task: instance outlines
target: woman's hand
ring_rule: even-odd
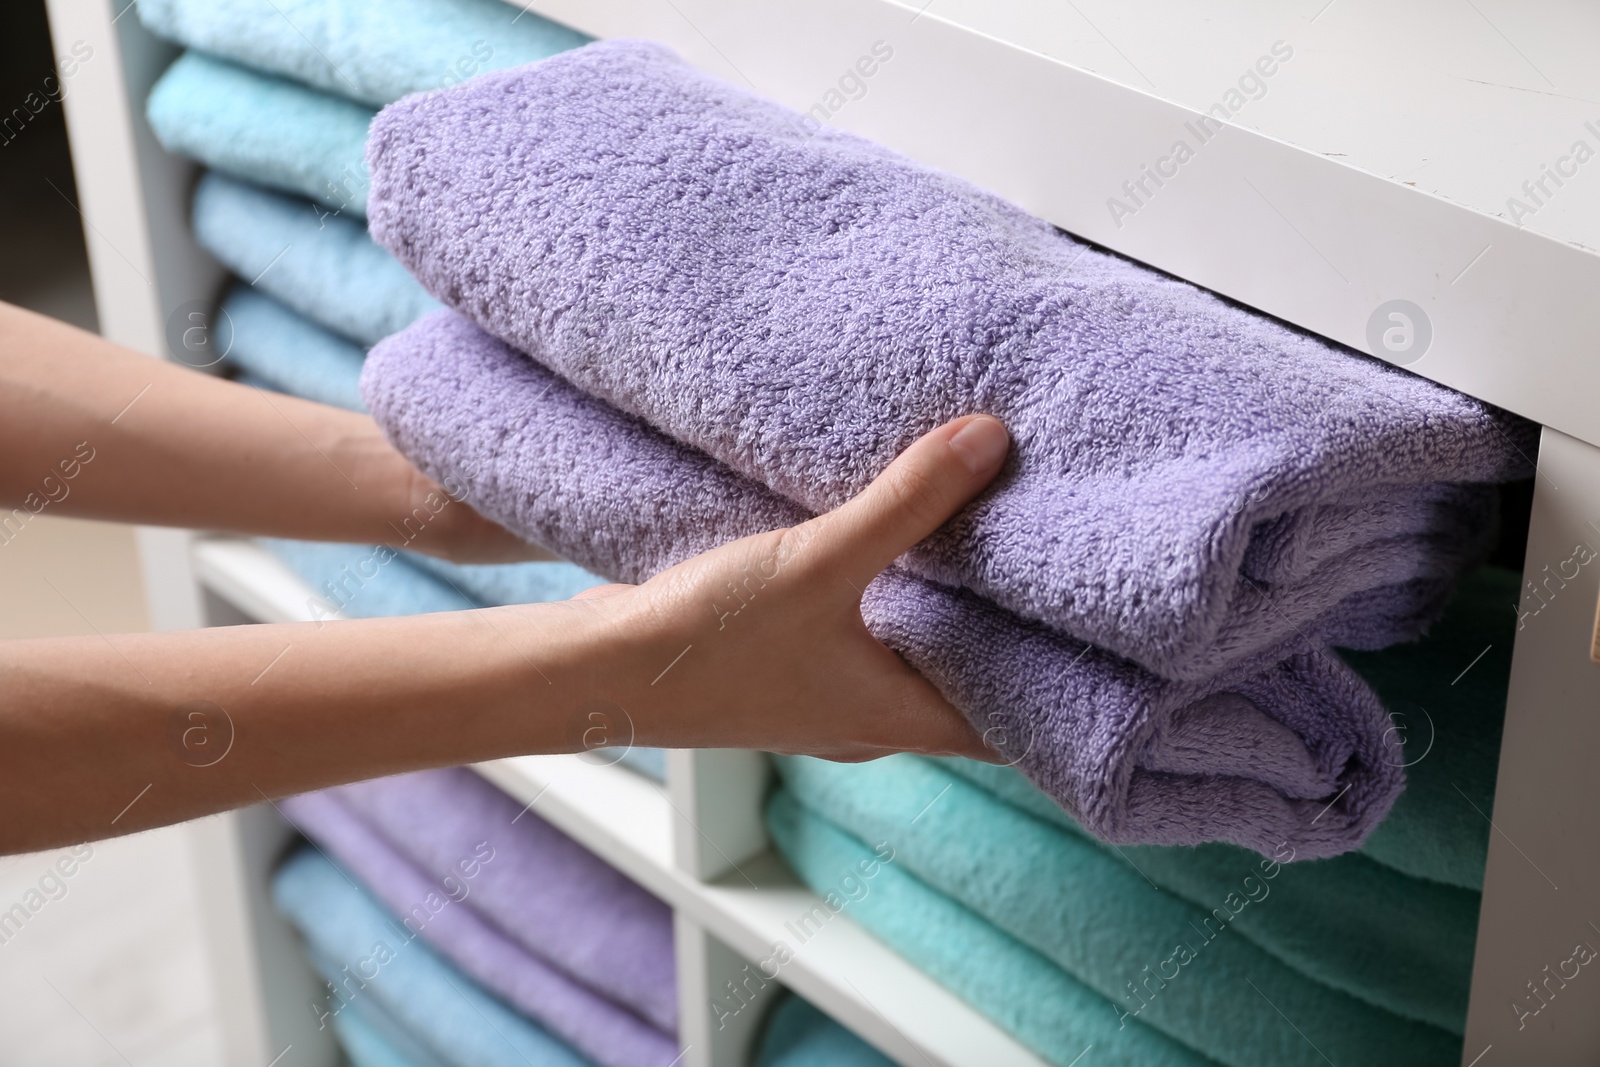
[[[577,598],[627,649],[627,670],[611,672],[611,679],[630,678],[628,684],[599,686],[595,693],[628,713],[633,729],[608,727],[609,740],[669,747],[730,747],[815,755],[838,760],[864,760],[899,751],[996,759],[962,715],[866,629],[860,610],[863,589],[893,560],[932,532],[987,486],[1002,466],[1010,442],[1002,423],[989,416],[973,416],[952,422],[919,439],[852,501],[801,526],[747,537],[685,561],[639,586],[605,586]]]

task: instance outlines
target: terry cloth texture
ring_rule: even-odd
[[[516,6],[509,8],[500,0],[140,0],[137,13],[147,29],[170,40],[335,94],[378,106],[407,94],[454,85],[481,71],[519,66],[586,43],[591,39]]]
[[[827,1016],[801,997],[789,995],[778,1005],[766,1025],[755,1061],[757,1067],[894,1067],[892,1062],[859,1037]]]
[[[1213,914],[1155,891],[1129,865],[1102,866],[1086,855],[1069,857],[1089,864],[1079,871],[1066,858],[1036,879],[1001,888],[996,882],[1016,874],[1000,860],[1015,839],[1027,846],[1030,832],[1020,825],[1006,829],[1021,835],[975,843],[995,865],[972,873],[969,889],[984,884],[994,916],[977,913],[961,898],[924,881],[916,861],[917,839],[950,796],[938,801],[914,826],[911,822],[936,794],[896,800],[870,830],[893,823],[891,835],[881,838],[833,822],[785,788],[769,806],[769,822],[776,844],[798,873],[824,900],[815,924],[837,907],[1054,1063],[1067,1064],[1093,1040],[1095,1056],[1117,1064],[1153,1062],[1129,1045],[1130,1037],[1159,1034],[1203,1061],[1242,1067],[1322,1067],[1328,1062],[1390,1062],[1441,1066],[1459,1062],[1460,1037],[1383,1012],[1311,980],[1224,928]],[[1080,1020],[1106,1029],[1042,1043],[1018,1026],[1014,1007],[996,1000],[988,987],[1038,963],[1082,989],[1088,1002],[1078,1004]],[[956,939],[951,926],[985,930],[989,943],[952,957],[942,940]],[[874,841],[879,855],[892,848],[894,859],[869,879],[856,865]],[[894,899],[902,884],[914,885],[917,893]],[[1041,823],[1015,811],[1014,819]]]
[[[787,790],[779,789],[768,802],[767,823],[777,847],[802,880],[885,943],[1051,1063],[1065,1067],[1093,1044],[1096,1062],[1107,1067],[1198,1067],[1217,1063],[1135,1019],[1121,1020],[1110,1002],[1030,947],[909,874],[895,859],[890,843],[867,844],[801,806]],[[805,952],[805,942],[833,919],[834,907],[824,902],[797,920],[792,951]]]
[[[193,158],[213,169],[263,185],[306,196],[322,205],[314,217],[365,214],[369,180],[363,155],[367,129],[375,112],[369,107],[191,51],[179,57],[155,84],[147,104],[147,117],[159,141],[167,150]]]
[[[309,847],[292,854],[273,878],[274,904],[300,930],[329,971],[330,989],[324,1011],[343,1013],[353,1001],[370,997],[389,1018],[406,1020],[411,1034],[440,1060],[455,1067],[587,1067],[584,1058],[529,1019],[512,1010],[422,944],[327,859]]]
[[[495,847],[495,861],[484,865],[473,883],[471,903],[476,912],[517,944],[591,990],[634,1012],[664,1033],[676,1033],[676,994],[671,913],[667,906],[580,845],[466,768],[455,768],[377,780],[340,788],[337,795],[352,810],[430,878],[444,878],[487,837]]]
[[[1271,854],[1285,842],[1306,858],[1352,850],[1387,810],[1404,776],[1384,738],[1390,723],[1372,692],[1324,646],[1299,647],[1251,668],[1236,667],[1204,683],[1165,682],[1137,666],[1002,610],[989,601],[892,569],[870,587],[863,607],[872,630],[932,680],[989,737],[1017,756],[1021,768],[1098,836],[1121,842],[1183,844],[1220,839]],[[802,508],[573,387],[450,311],[439,311],[373,348],[361,381],[364,397],[391,441],[426,473],[461,490],[484,515],[590,569],[621,581],[637,581],[717,544],[805,519]]]
[[[343,803],[338,788],[296,797],[282,802],[282,809],[295,826],[321,846],[332,859],[358,879],[411,933],[420,937],[463,972],[602,1067],[667,1067],[679,1054],[674,1039],[624,1007],[578,983],[507,936],[476,912],[474,893],[478,877],[499,858],[495,840],[518,829],[495,824],[479,828],[484,837],[444,875],[430,878]],[[536,917],[544,926],[559,927],[573,921],[571,914],[553,911]]]
[[[1356,883],[1383,888],[1386,880],[1368,870],[1365,860],[1408,876],[1403,894],[1397,887],[1377,889],[1377,899],[1413,901],[1442,920],[1454,915],[1455,934],[1419,917],[1392,915],[1406,926],[1419,922],[1431,944],[1448,949],[1456,963],[1436,959],[1439,974],[1454,975],[1471,952],[1471,931],[1462,940],[1462,903],[1481,891],[1493,803],[1515,620],[1506,607],[1519,595],[1519,574],[1487,565],[1464,579],[1446,612],[1422,641],[1374,653],[1340,652],[1372,685],[1391,716],[1390,758],[1408,768],[1408,787],[1357,855],[1290,869],[1276,883],[1279,896],[1302,879],[1351,900],[1372,898],[1374,893],[1353,888]],[[957,759],[940,762],[1008,803],[1075,833],[1083,830],[1015,769]],[[1161,870],[1195,872],[1223,862],[1241,867],[1240,854],[1220,845],[1181,850],[1128,846],[1119,851],[1164,888],[1194,899],[1191,893],[1162,879]],[[1436,992],[1464,1010],[1467,987],[1447,980]],[[1469,890],[1474,893],[1436,897],[1431,882]],[[1402,946],[1408,941],[1396,932],[1382,939]],[[1337,949],[1317,950],[1321,959],[1336,958]],[[1168,866],[1172,856],[1193,858],[1177,866]],[[1219,895],[1206,889],[1204,901]]]
[[[349,410],[364,411],[359,391],[359,378],[365,355],[362,349],[299,316],[271,297],[242,284],[234,284],[221,306],[219,319],[210,332],[209,342],[226,347],[214,355],[249,382],[269,385],[273,390]]]
[[[1205,975],[1231,989],[1246,975],[1264,990],[1279,989],[1279,1006],[1305,1030],[1307,1026],[1284,1001],[1321,1005],[1312,1026],[1352,1027],[1373,1040],[1392,1031],[1460,1034],[1464,1023],[1478,908],[1476,894],[1406,877],[1356,855],[1302,865],[1281,862],[1219,845],[1190,849],[1128,847],[1119,852],[1014,807],[940,765],[914,756],[896,756],[857,768],[795,757],[778,760],[784,782],[799,802],[864,841],[888,840],[907,871],[1040,951],[1128,1012],[1217,1058],[1244,1037],[1210,1015],[1217,1005],[1178,979],[1146,1005],[1124,986],[1148,962],[1153,972],[1178,970],[1164,963],[1183,932]],[[1251,1010],[1221,1014],[1248,1023]]]
[[[435,1056],[400,1024],[388,1016],[369,998],[358,998],[348,1003],[347,1008],[331,1018],[331,1024],[341,1047],[349,1058],[352,1067],[446,1067],[443,1061]],[[341,969],[331,961],[313,954],[313,964],[325,981],[333,981]]]
[[[1522,594],[1520,573],[1486,566],[1462,583],[1449,610],[1422,641],[1377,653],[1347,652],[1342,656],[1377,690],[1393,718],[1396,734],[1404,743],[1395,756],[1406,765],[1408,783],[1388,819],[1375,830],[1362,849],[1368,857],[1408,874],[1474,890],[1482,890],[1517,619],[1511,608]]]
[[[1180,680],[1206,677],[1302,634],[1366,648],[1413,636],[1487,537],[1495,495],[1483,484],[1526,474],[1533,429],[1523,421],[1398,369],[1301,333],[1184,283],[1072,239],[996,197],[841,130],[803,130],[795,113],[695,70],[658,44],[612,40],[389,106],[372,125],[370,231],[440,299],[584,389],[816,512],[842,504],[920,434],[962,413],[993,412],[1011,427],[1016,450],[997,487],[903,560],[906,567]],[[1350,611],[1345,601],[1377,590],[1379,610]]]
[[[310,321],[364,347],[400,329],[438,305],[392,256],[372,242],[359,218],[332,215],[302,199],[279,194],[217,173],[206,173],[196,188],[191,221],[198,242],[234,273]]]

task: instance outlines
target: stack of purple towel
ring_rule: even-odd
[[[1479,402],[1300,332],[1068,237],[995,197],[848,133],[800,129],[786,109],[695,71],[656,44],[605,42],[385,108],[369,136],[371,232],[448,307],[374,348],[363,376],[363,398],[395,443],[432,476],[465,485],[475,507],[600,574],[635,581],[720,542],[795,521],[848,499],[921,433],[964,412],[993,412],[1011,427],[1015,451],[996,487],[874,583],[863,604],[867,622],[1089,830],[1111,841],[1176,844],[1218,840],[1310,858],[1352,850],[1385,814],[1404,781],[1382,706],[1328,647],[1376,648],[1418,636],[1493,534],[1495,483],[1529,473],[1529,426]]]
[[[387,778],[295,797],[281,803],[285,814],[338,864],[356,877],[406,928],[473,979],[601,1067],[665,1067],[678,1057],[672,920],[669,907],[468,769],[449,769]]]

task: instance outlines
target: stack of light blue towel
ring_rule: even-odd
[[[407,93],[453,84],[480,72],[532,62],[588,41],[583,35],[493,0],[407,0],[399,5],[368,0],[308,0],[288,4],[262,0],[145,0],[138,12],[148,29],[191,47],[160,79],[148,103],[150,122],[165,146],[208,166],[193,195],[193,228],[200,243],[238,277],[220,306],[233,336],[224,364],[248,383],[352,410],[363,410],[357,386],[366,348],[439,306],[399,264],[368,237],[361,213],[365,201],[364,140],[375,107]],[[569,563],[463,567],[407,553],[376,566],[376,547],[264,541],[334,606],[351,616],[370,617],[564,599],[601,581]],[[664,758],[655,751],[632,751],[624,761],[659,780]]]

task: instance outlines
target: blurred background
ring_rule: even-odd
[[[0,928],[0,1060],[10,1067],[216,1064],[221,1054],[198,926],[198,905],[184,830],[170,829],[99,843],[64,888],[19,931]],[[0,259],[0,298],[95,331],[97,322],[62,107],[53,100],[21,128],[0,133],[0,230],[7,255]],[[42,515],[0,549],[0,638],[127,633],[148,628],[132,528]],[[8,115],[56,71],[43,0],[14,0],[0,7],[0,114]],[[54,852],[0,859],[0,915],[38,884],[57,856]]]

